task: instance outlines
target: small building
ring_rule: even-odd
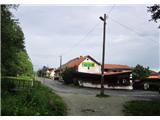
[[[55,75],[55,69],[53,68],[48,68],[46,72],[46,76],[51,79],[54,79]]]

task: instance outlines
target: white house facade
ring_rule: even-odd
[[[47,77],[52,78],[50,79],[54,79],[55,75],[55,69],[53,68],[48,68],[47,72],[46,70]]]
[[[92,73],[100,73],[101,71],[101,65],[96,62],[89,57],[86,57],[78,66],[78,72]]]

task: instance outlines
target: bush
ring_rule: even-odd
[[[135,66],[132,70],[132,74],[133,80],[140,79],[140,80],[145,78],[149,76],[150,76],[151,72],[150,73],[149,67],[146,68],[141,65],[137,64],[136,67]]]
[[[76,72],[76,68],[66,68],[62,73],[62,77],[63,79],[65,84],[69,84],[74,83],[74,73]]]
[[[1,88],[2,92],[6,91],[10,91],[11,90],[16,89],[16,85],[12,80],[11,82],[10,78],[1,78]]]

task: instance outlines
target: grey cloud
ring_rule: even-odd
[[[102,33],[103,27],[102,21],[99,20],[99,16],[101,16],[111,8],[111,6],[51,6],[47,6],[20,6],[19,10],[15,14],[19,19],[23,30],[25,35],[26,45],[28,53],[32,60],[34,65],[38,67],[45,65],[47,65],[55,67],[59,66],[59,55],[63,54],[63,63],[75,57],[82,55],[90,55],[100,62],[101,62],[102,42]],[[134,66],[139,63],[152,68],[160,68],[159,59],[159,45],[157,45],[159,40],[159,32],[157,26],[154,22],[149,22],[150,16],[147,12],[146,5],[116,5],[112,12],[107,21],[106,42],[106,63],[114,63],[127,64],[131,66]],[[125,25],[128,26],[137,32],[137,34],[119,25],[112,20],[112,18]],[[98,23],[97,27],[84,39],[83,38],[90,29]],[[153,39],[157,42],[154,42],[150,39]]]

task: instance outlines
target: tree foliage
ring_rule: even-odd
[[[149,76],[151,74],[148,66],[147,68],[146,68],[141,65],[137,64],[139,65],[135,65],[137,66],[133,68],[132,73],[133,80],[140,79],[144,79],[144,78]]]
[[[17,52],[18,63],[17,64],[17,71],[18,69],[17,74],[25,76],[30,76],[34,73],[32,72],[33,70],[33,69],[31,61],[28,56],[27,54],[28,53],[24,51],[21,51]]]
[[[76,68],[65,68],[62,73],[63,74],[61,74],[65,84],[67,84],[74,83],[74,79],[73,81],[74,77],[74,73],[76,72]]]
[[[152,13],[151,14],[152,19],[151,20],[155,21],[157,23],[158,20],[160,20],[160,5],[159,4],[155,4],[155,5],[148,7],[146,8],[148,8],[148,12]],[[160,24],[159,27],[160,29]]]
[[[38,70],[37,73],[39,77],[47,77],[47,73],[48,67],[44,66],[43,67],[43,68]]]
[[[22,30],[20,26],[19,25],[18,20],[14,18],[14,16],[10,11],[10,9],[17,9],[18,6],[16,5],[1,5],[1,56],[2,54],[1,61],[1,72],[3,76],[14,76],[26,74],[29,75],[32,71],[32,64],[29,58],[25,49],[24,42],[24,35]]]

